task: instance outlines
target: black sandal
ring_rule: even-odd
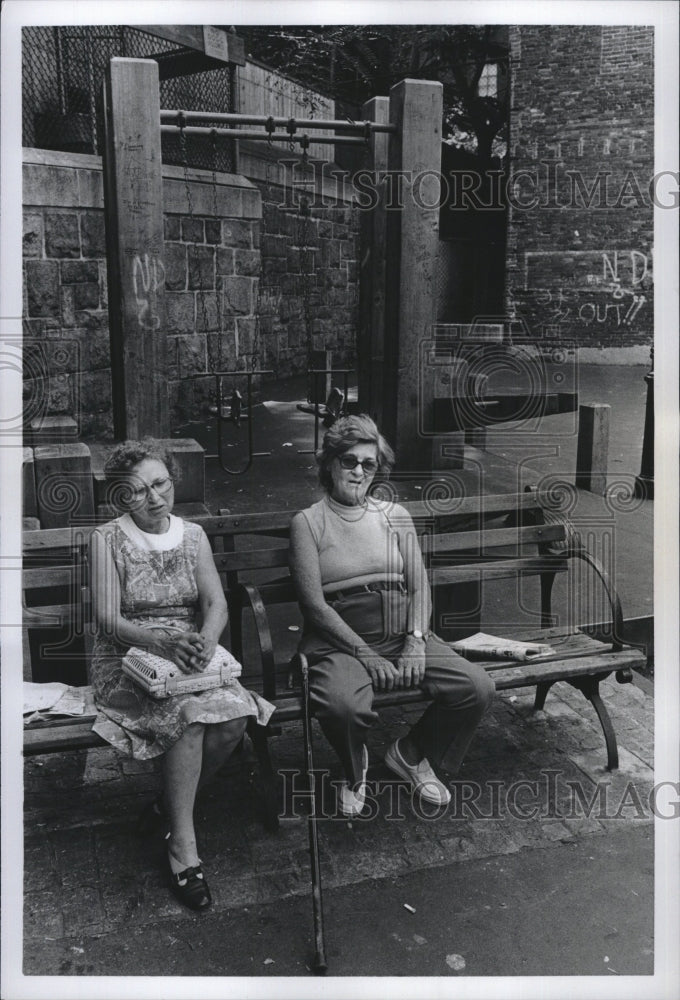
[[[193,910],[200,910],[207,909],[212,903],[211,894],[200,865],[189,867],[178,873],[173,872],[168,857],[167,864],[171,890],[179,902]]]

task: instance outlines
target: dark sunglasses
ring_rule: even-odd
[[[366,474],[371,474],[376,472],[378,468],[378,462],[374,459],[369,458],[362,460],[351,454],[342,454],[338,459],[342,468],[346,470],[353,470],[358,465],[362,466],[362,471]]]

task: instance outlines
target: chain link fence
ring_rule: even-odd
[[[22,29],[22,145],[28,147],[101,155],[103,140],[101,116],[101,92],[106,69],[112,57],[155,58],[162,63],[163,57],[182,55],[189,51],[180,45],[133,27],[104,25],[59,27],[31,26]],[[235,111],[235,67],[226,65],[218,68],[160,80],[160,103],[162,109],[226,112]],[[161,138],[164,163],[228,172],[235,171],[235,147],[233,141],[222,139],[214,143],[209,136],[193,136],[186,144],[186,164],[178,137],[165,135]]]

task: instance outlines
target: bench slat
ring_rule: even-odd
[[[24,755],[28,756],[74,749],[85,749],[110,746],[106,741],[92,730],[94,718],[88,719],[79,719],[75,725],[61,726],[51,722],[45,727],[32,726],[24,728]]]
[[[68,566],[49,566],[38,568],[27,568],[22,570],[22,583],[24,590],[28,591],[53,587],[79,587],[82,576],[82,568],[72,564]]]
[[[555,681],[569,677],[576,677],[627,668],[635,668],[644,666],[646,658],[640,650],[628,648],[619,651],[602,653],[565,660],[558,660],[541,663],[533,663],[517,664],[511,667],[504,667],[493,671],[492,676],[498,690],[502,690],[533,685],[540,683]]]
[[[564,525],[538,525],[521,528],[490,529],[485,531],[464,531],[431,535],[425,532],[418,537],[424,554],[435,555],[458,551],[485,551],[497,547],[511,547],[519,549],[523,544],[543,544],[566,539]]]
[[[287,535],[291,520],[297,511],[282,511],[280,512],[228,515],[190,518],[196,523],[200,524],[209,537],[218,536],[256,534]]]
[[[215,564],[219,572],[229,572],[253,569],[278,568],[288,565],[289,560],[288,549],[279,547],[274,549],[257,549],[250,551],[229,552],[213,554]]]
[[[434,566],[430,571],[434,587],[447,584],[496,580],[514,577],[521,573],[523,575],[537,575],[546,573],[566,572],[568,565],[566,559],[559,557],[527,558],[529,557],[477,563],[451,567]]]
[[[515,493],[475,496],[465,496],[449,500],[450,509],[445,509],[445,502],[437,500],[430,503],[423,501],[404,501],[399,504],[410,513],[413,518],[447,518],[462,516],[499,514],[519,511],[542,510],[535,492]]]

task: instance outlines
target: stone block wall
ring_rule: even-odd
[[[214,369],[269,368],[277,379],[307,371],[309,350],[326,347],[334,350],[334,364],[351,365],[354,358],[357,299],[358,220],[348,204],[327,202],[304,219],[296,209],[281,207],[286,199],[277,187],[238,176],[207,172],[163,166],[165,298],[171,428],[203,416],[213,399],[213,379],[186,379]],[[101,166],[100,157],[24,149],[24,326],[26,397],[31,399],[31,416],[68,414],[76,418],[80,437],[110,436],[112,428],[106,253]]]
[[[327,197],[312,203],[308,215],[297,206],[288,209],[282,187],[263,185],[262,262],[262,284],[259,304],[260,334],[263,362],[284,378],[307,370],[309,353],[313,350],[332,350],[334,367],[351,367],[356,360],[355,342],[358,314],[358,285],[359,225],[358,210],[341,201],[332,202]]]
[[[510,200],[507,253],[507,308],[523,318],[535,337],[576,343],[582,359],[647,363],[653,334],[653,201],[649,190],[653,177],[653,29],[648,27],[580,25],[558,26],[521,25],[510,28],[512,63],[512,101],[510,135]]]
[[[30,416],[65,414],[79,416],[85,433],[93,424],[107,430],[111,424],[111,401],[106,258],[100,159],[92,156],[78,156],[78,166],[66,164],[72,156],[35,151],[25,164],[23,176],[24,332],[24,370],[28,380],[25,395],[32,399]]]

